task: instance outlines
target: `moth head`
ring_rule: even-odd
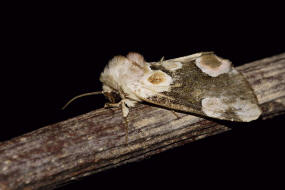
[[[104,96],[108,99],[110,103],[117,103],[121,101],[121,99],[120,94],[114,91],[110,91],[112,92],[103,92]]]
[[[82,97],[94,95],[102,94],[108,99],[110,103],[117,103],[121,101],[121,98],[119,93],[115,91],[95,91],[97,92],[92,92],[81,94],[79,95],[74,97],[67,102],[62,108],[63,109],[64,109],[74,101],[77,99],[81,98]]]

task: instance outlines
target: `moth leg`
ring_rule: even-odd
[[[127,145],[128,143],[128,130],[129,122],[128,117],[124,117],[125,127],[125,141]]]
[[[106,103],[104,106],[104,108],[115,108],[113,107],[117,108],[120,107],[122,111],[123,119],[124,117],[125,133],[125,139],[127,145],[128,143],[128,124],[129,122],[128,117],[129,109],[126,104],[124,100],[124,99],[119,102],[117,103]]]
[[[122,104],[121,101],[117,103],[105,103],[104,108],[119,108],[121,105]]]
[[[121,107],[121,102],[117,102],[119,103],[105,103],[104,108],[105,108],[111,111],[113,115],[115,112],[112,108],[117,108]]]
[[[121,104],[122,112],[125,123],[125,139],[127,145],[128,143],[128,132],[129,122],[128,117],[129,109],[126,104],[124,100],[120,101],[122,102]]]

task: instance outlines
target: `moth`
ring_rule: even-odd
[[[100,92],[93,92],[77,96],[68,102],[66,106],[74,100],[83,96],[97,94],[104,94],[110,102],[105,107],[121,107],[124,118],[128,117],[129,108],[133,107],[139,102],[145,102],[178,111],[187,112],[206,117],[224,120],[243,122],[249,122],[258,118],[262,113],[255,94],[246,79],[233,67],[231,62],[216,55],[212,52],[201,52],[192,55],[168,60],[162,60],[158,62],[147,62],[141,54],[137,53],[130,53],[126,56],[116,56],[110,60],[101,74],[100,79],[103,85],[103,90]]]

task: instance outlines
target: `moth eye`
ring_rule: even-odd
[[[107,99],[112,103],[115,103],[120,102],[121,98],[119,94],[114,92],[105,92],[104,94]]]
[[[154,84],[159,84],[165,81],[166,79],[166,77],[164,73],[162,72],[155,72],[150,76],[149,76],[147,80],[151,83]]]

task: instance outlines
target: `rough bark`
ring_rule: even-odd
[[[226,122],[212,121],[182,113],[178,113],[179,119],[169,110],[147,105],[140,105],[130,110],[128,144],[126,144],[125,137],[125,128],[120,109],[99,109],[83,115],[36,130],[0,144],[0,189],[52,189],[61,184],[104,170],[130,162],[139,160],[149,156],[183,144],[223,132],[230,130],[231,122]],[[255,92],[263,111],[262,118],[264,119],[285,113],[285,52],[283,54],[246,64],[238,68],[248,80]]]

